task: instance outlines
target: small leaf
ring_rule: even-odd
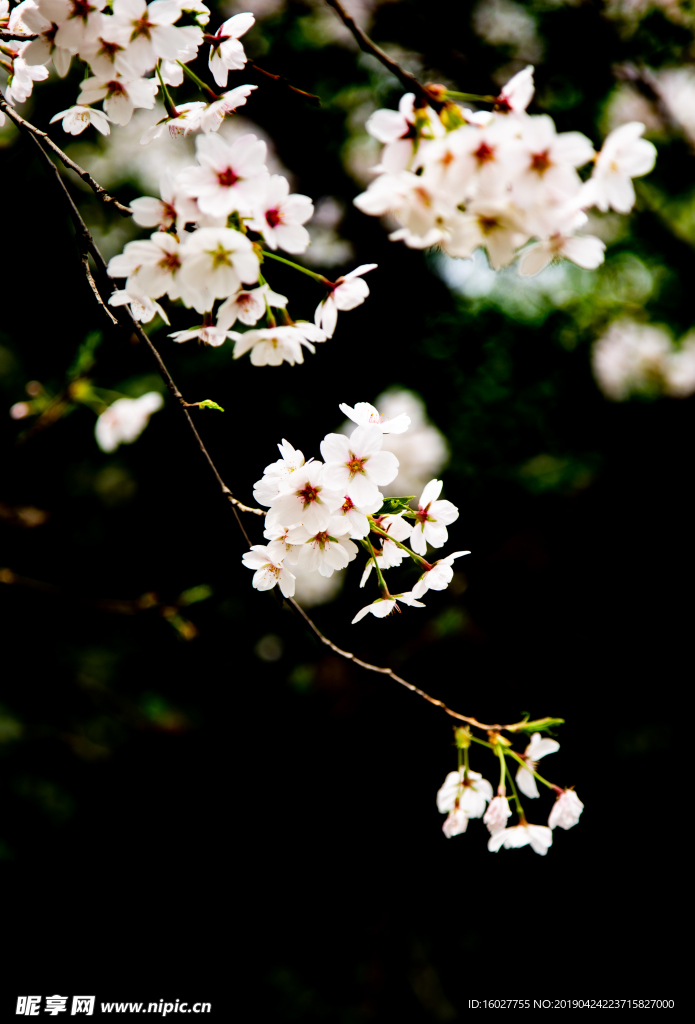
[[[220,405],[215,402],[211,400],[204,400],[199,403],[199,409],[211,409],[219,411],[224,412],[224,410]]]
[[[410,502],[414,499],[414,495],[410,496],[403,496],[386,498],[382,506],[376,515],[380,516],[387,515],[394,515],[406,511],[412,511],[409,507]]]
[[[177,603],[181,606],[187,606],[202,601],[206,600],[213,595],[213,588],[206,584],[201,584],[187,589],[180,594]]]
[[[522,724],[516,726],[512,731],[530,733],[545,731],[550,731],[555,727],[565,723],[565,719],[546,717],[541,719],[532,721],[526,721]]]

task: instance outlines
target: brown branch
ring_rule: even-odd
[[[118,325],[125,326],[147,346],[156,362],[160,375],[180,406],[201,452],[213,474],[223,494],[230,503],[240,529],[249,548],[252,544],[239,515],[239,510],[265,514],[260,510],[250,509],[237,500],[226,485],[204,444],[195,426],[188,410],[189,405],[182,396],[162,359],[161,355],[128,308],[119,306]],[[469,724],[486,732],[517,731],[524,722],[507,725],[489,725],[454,711],[441,701],[399,676],[389,668],[377,666],[358,658],[352,653],[341,649],[326,637],[296,601],[292,597],[288,603],[304,620],[321,642],[338,655],[366,670],[387,676],[455,719]],[[42,152],[44,159],[53,170],[69,209],[78,237],[78,243],[87,245],[101,273],[106,274],[107,266],[54,164],[47,155],[38,139],[31,133],[32,140]],[[127,317],[127,322],[123,323],[120,316]]]
[[[34,40],[38,38],[38,34],[23,34],[12,32],[6,29],[0,29],[0,39],[14,41],[19,41],[21,42]]]
[[[300,89],[291,84],[284,76],[274,74],[262,68],[253,62],[248,61],[246,67],[252,69],[258,73],[276,82],[277,84],[282,86],[317,105],[321,105],[320,97],[316,95]]]
[[[406,70],[370,39],[366,34],[356,23],[354,19],[345,9],[339,0],[326,0],[327,4],[334,9],[340,18],[351,33],[362,51],[376,57],[404,86],[408,91],[412,91],[421,102],[430,106],[437,111],[441,110],[444,104],[433,91],[420,83],[411,73]]]
[[[132,210],[122,204],[112,196],[83,168],[68,157],[52,140],[47,134],[28,122],[9,105],[4,96],[0,93],[0,109],[15,123],[18,128],[40,140],[56,154],[65,166],[74,171],[92,190],[100,201],[117,209],[122,216],[132,216]]]

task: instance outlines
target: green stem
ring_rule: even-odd
[[[464,101],[475,102],[496,103],[498,98],[490,95],[482,95],[470,93],[447,90],[445,95],[447,99],[456,99]]]
[[[161,60],[157,62],[156,71],[164,97],[164,105],[170,117],[174,118],[178,116],[178,112],[165,84],[162,77],[160,68]]]
[[[463,751],[464,757],[464,780],[467,780],[469,771],[469,750],[467,746]]]
[[[221,96],[217,94],[203,81],[185,64],[180,61],[176,61],[180,66],[188,77],[198,85],[198,87],[214,101],[221,99]]]
[[[369,553],[371,558],[373,559],[378,581],[379,590],[381,594],[382,598],[391,598],[391,596],[380,569],[374,548],[368,540],[362,540],[363,545]]]
[[[535,770],[531,769],[521,756],[512,750],[508,752],[518,763],[528,771],[530,771],[533,776],[540,781],[547,787],[557,792],[560,787],[558,787],[540,776]]]
[[[313,272],[306,268],[266,250],[263,253],[264,258],[270,258],[289,266],[309,276],[324,286],[332,289],[334,284],[322,275]]]
[[[414,560],[422,566],[428,571],[432,569],[432,565],[401,542],[397,540],[388,533],[375,525],[371,516],[368,517],[371,523],[371,530],[376,533],[392,542],[407,553]]]
[[[513,798],[515,801],[518,815],[521,820],[525,822],[526,820],[522,805],[518,793],[514,780],[509,770],[509,768],[505,759],[505,771],[513,792]],[[503,759],[504,757],[504,753],[502,753]]]

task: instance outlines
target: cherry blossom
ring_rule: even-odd
[[[288,441],[284,440],[277,445],[282,457],[265,468],[263,478],[254,485],[253,497],[256,501],[267,506],[283,491],[283,484],[289,484],[288,477],[306,463],[302,452],[295,449]]]
[[[251,330],[244,333],[232,332],[235,342],[233,357],[237,359],[249,351],[252,364],[258,366],[270,365],[277,366],[287,361],[291,366],[304,361],[303,348],[308,349],[312,354],[316,353],[312,342],[320,342],[326,339],[322,331],[310,324],[300,322],[292,325],[271,327]]]
[[[259,275],[259,260],[247,236],[238,231],[227,228],[202,228],[186,237],[180,248],[182,260],[181,273],[182,294],[185,303],[202,313],[211,309],[214,298],[226,298],[240,289],[241,285],[255,283]]]
[[[269,528],[276,525],[291,527],[302,525],[313,534],[326,529],[331,518],[332,511],[336,504],[336,494],[326,486],[323,464],[317,462],[311,462],[295,470],[290,480],[285,480],[283,490],[270,501],[270,510],[266,519]]]
[[[61,119],[64,132],[74,135],[78,135],[91,123],[102,134],[107,136],[110,132],[109,117],[104,113],[87,106],[76,105],[54,115],[48,123],[54,123]]]
[[[465,812],[459,808],[455,808],[450,811],[442,826],[442,830],[447,838],[450,838],[465,832],[467,828],[469,819]]]
[[[146,427],[151,415],[163,406],[162,396],[157,392],[149,392],[136,399],[126,398],[117,399],[98,417],[95,428],[96,441],[103,452],[111,453],[121,444],[133,443]]]
[[[549,816],[548,825],[551,829],[560,827],[566,830],[577,824],[584,808],[583,804],[573,789],[566,789],[558,796]]]
[[[154,108],[158,86],[156,81],[142,78],[132,79],[115,76],[108,81],[93,77],[83,81],[77,103],[88,105],[103,99],[104,110],[113,122],[120,125],[126,125],[130,122],[134,109],[139,108],[150,109]],[[163,3],[169,0],[155,0]]]
[[[168,326],[169,320],[166,313],[159,303],[145,296],[134,296],[124,289],[113,292],[109,298],[109,305],[115,306],[128,305],[131,313],[137,322],[150,322],[157,313]]]
[[[232,337],[232,334],[212,325],[204,325],[188,330],[174,332],[168,335],[174,341],[180,343],[196,338],[203,343],[214,347],[218,347],[224,343],[227,339]]]
[[[536,769],[538,760],[560,749],[560,744],[556,741],[549,738],[542,738],[541,733],[534,733],[531,737],[530,742],[522,756],[527,763],[528,767],[519,767],[516,776],[516,783],[523,794],[529,798],[537,798],[539,795],[535,779],[531,772]]]
[[[312,533],[303,525],[290,529],[287,538],[288,544],[301,544],[299,563],[301,567],[311,571],[317,570],[322,575],[328,577],[335,571],[346,567],[358,554],[358,547],[346,536],[338,533],[343,526],[342,520],[332,516],[323,530]]]
[[[524,823],[515,826],[501,829],[493,833],[488,841],[488,849],[493,852],[497,852],[502,847],[509,849],[520,848],[529,844],[534,851],[541,856],[546,856],[548,848],[552,845],[552,830],[546,826],[542,826]]]
[[[104,22],[104,18],[101,12],[106,4],[104,0],[37,0],[38,10],[48,21],[58,26],[54,39],[55,46],[77,53],[82,46],[97,37]]]
[[[413,587],[412,591],[419,599],[429,590],[445,590],[453,577],[453,561],[457,558],[469,554],[471,551],[459,551],[435,562],[431,569],[425,571]]]
[[[386,598],[379,598],[359,611],[352,620],[352,625],[363,619],[369,612],[378,618],[385,618],[395,610],[398,609],[398,603],[400,602],[412,607],[426,607],[423,603],[416,600],[410,592],[396,594]]]
[[[201,210],[214,216],[226,216],[235,211],[251,216],[253,203],[259,199],[265,187],[268,172],[265,164],[266,144],[251,133],[240,137],[230,146],[215,134],[200,136],[197,140],[197,157],[200,167],[185,168],[179,176],[179,181],[189,196],[196,198]]]
[[[503,110],[519,113],[525,112],[533,96],[535,90],[533,77],[534,69],[532,65],[528,65],[512,77],[502,89],[497,99],[498,106]]]
[[[646,126],[639,122],[631,122],[614,129],[608,136],[597,158],[592,176],[585,186],[585,201],[603,211],[610,208],[622,213],[628,212],[635,203],[635,195],[632,178],[645,175],[652,170],[656,159],[656,150],[653,144],[641,138]]]
[[[254,25],[255,17],[249,13],[240,13],[224,22],[219,28],[213,37],[206,37],[211,43],[208,62],[210,70],[217,84],[222,87],[227,84],[229,70],[242,70],[247,60],[243,46],[238,40]]]
[[[111,277],[127,277],[126,290],[137,297],[142,295],[155,300],[167,293],[173,298],[179,297],[181,284],[180,273],[182,262],[181,248],[176,236],[163,232],[157,232],[152,235],[150,240],[135,241],[127,244],[123,254],[112,258],[108,267],[108,272]]]
[[[512,812],[510,808],[508,799],[504,796],[498,795],[491,800],[487,809],[483,817],[483,821],[492,835],[506,827],[506,823]]]
[[[252,545],[250,550],[244,553],[242,557],[242,563],[248,568],[255,570],[252,584],[255,589],[262,591],[271,590],[277,583],[284,597],[293,597],[295,590],[295,576],[279,561],[275,561],[273,557],[274,553],[268,546],[258,545]]]
[[[348,438],[341,434],[328,434],[321,443],[321,452],[326,464],[326,478],[332,488],[342,494],[348,494],[357,505],[374,501],[380,485],[388,484],[396,477],[398,469],[398,461],[392,453],[381,451],[384,436],[377,426],[369,425],[356,428]]]
[[[419,500],[414,529],[410,541],[411,549],[421,555],[426,555],[427,543],[434,547],[440,547],[445,544],[448,538],[447,526],[457,520],[459,514],[458,509],[451,502],[444,500],[438,500],[443,484],[438,480],[432,480],[426,485]]]
[[[43,66],[36,66],[27,64],[23,57],[23,53],[29,44],[23,42],[17,49],[17,54],[12,63],[12,74],[5,92],[5,99],[12,105],[24,103],[32,94],[34,82],[42,81],[48,78],[48,69]]]
[[[281,175],[274,175],[265,180],[263,196],[255,203],[253,218],[249,220],[248,225],[252,230],[262,233],[265,242],[273,251],[279,247],[289,253],[296,254],[304,252],[310,242],[309,233],[302,225],[311,218],[313,211],[313,203],[309,197],[298,194],[289,195],[289,184],[286,178]]]
[[[225,117],[233,113],[239,107],[245,105],[248,98],[258,87],[248,84],[239,86],[225,93],[217,100],[208,105],[201,116],[200,125],[203,132],[217,132]]]
[[[351,420],[359,426],[374,424],[380,427],[383,434],[399,434],[406,431],[411,422],[410,417],[404,413],[391,418],[380,415],[377,409],[369,403],[355,403],[354,409],[343,402],[339,406],[340,410]]]
[[[376,268],[377,264],[364,264],[338,279],[327,296],[319,305],[316,310],[315,319],[316,324],[321,327],[330,339],[333,335],[337,322],[338,311],[348,311],[363,303],[369,293],[369,289],[366,283],[362,279],[362,275]]]
[[[203,34],[199,28],[176,28],[173,23],[181,16],[181,8],[172,0],[156,0],[148,5],[145,0],[113,0],[113,16],[108,20],[101,34],[106,39],[120,43],[123,28],[127,29],[130,37],[127,55],[128,63],[136,74],[141,75],[153,69],[160,58],[172,61],[186,58],[186,51],[190,49],[191,39],[195,37],[198,46],[203,42]],[[192,59],[190,52],[187,59]]]
[[[146,196],[131,200],[130,205],[135,223],[144,227],[158,227],[166,232],[175,225],[179,233],[189,223],[195,222],[199,213],[196,202],[180,192],[173,174],[165,169],[160,179],[160,199]]]
[[[287,306],[288,298],[272,291],[266,283],[252,290],[242,290],[228,298],[220,307],[217,314],[217,325],[226,330],[234,324],[237,320],[246,325],[252,326],[265,314],[267,306],[278,309]]]
[[[193,101],[178,105],[176,115],[165,118],[145,131],[140,140],[140,145],[146,145],[162,134],[166,127],[172,138],[189,135],[200,127],[203,116],[208,105],[201,101]]]
[[[35,4],[26,2],[13,9],[13,15],[17,14],[22,7],[21,20],[29,32],[37,34],[38,38],[30,42],[23,52],[24,59],[28,65],[43,65],[52,58],[56,70],[61,77],[65,77],[69,69],[72,55],[69,49],[56,45],[55,39],[59,26],[44,16]],[[11,31],[17,31],[16,27]]]
[[[379,491],[373,501],[358,507],[349,495],[345,495],[342,504],[334,510],[335,514],[345,518],[344,530],[353,538],[364,538],[368,536],[371,526],[367,516],[377,512],[383,503],[383,497]]]
[[[441,814],[456,809],[463,811],[470,818],[478,818],[484,815],[487,804],[492,798],[492,788],[489,782],[483,778],[481,774],[470,770],[466,773],[462,766],[458,771],[448,773],[442,786],[437,793],[437,807]]]

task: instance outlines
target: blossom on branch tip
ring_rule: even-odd
[[[413,587],[412,591],[418,598],[423,596],[429,590],[444,591],[453,578],[453,561],[457,558],[469,554],[471,551],[459,551],[435,562],[431,568],[423,573]]]
[[[502,111],[517,113],[525,112],[533,96],[535,90],[533,77],[534,69],[533,65],[528,65],[509,80],[502,89],[497,99],[497,103]]]
[[[325,340],[325,335],[311,324],[299,322],[292,325],[253,329],[244,333],[232,332],[231,336],[235,339],[233,358],[238,358],[250,351],[252,364],[258,366],[270,365],[277,366],[286,361],[293,366],[304,361],[303,348],[307,348],[312,354],[316,353],[312,342],[321,342]]]
[[[315,318],[315,323],[323,329],[329,338],[333,336],[337,322],[338,311],[348,311],[363,303],[369,294],[369,289],[366,283],[362,279],[362,275],[376,268],[378,264],[366,264],[358,267],[354,270],[338,279],[329,293],[316,309]]]
[[[132,78],[124,78],[117,74],[113,78],[107,80],[91,77],[82,82],[78,102],[87,105],[103,100],[104,110],[114,123],[124,126],[130,123],[135,108],[154,109],[158,85],[154,79]]]
[[[112,293],[108,300],[109,304],[115,307],[128,304],[132,316],[139,322],[150,322],[157,313],[168,326],[169,320],[166,313],[159,303],[148,297],[130,294],[127,290],[117,290]]]
[[[231,146],[214,134],[198,136],[196,147],[199,166],[186,168],[179,174],[179,181],[189,196],[196,198],[202,211],[213,216],[225,217],[235,211],[245,216],[251,216],[253,203],[261,197],[269,174],[265,165],[266,144],[251,133],[238,137]]]
[[[120,444],[135,442],[146,426],[152,413],[163,407],[163,396],[157,392],[149,392],[137,399],[125,398],[117,399],[98,417],[95,427],[95,436],[98,444],[102,451],[109,453],[114,451]]]
[[[290,529],[287,535],[287,543],[300,545],[299,566],[309,571],[318,570],[319,574],[330,578],[334,571],[346,567],[358,554],[358,547],[344,535],[335,536],[343,525],[341,521],[335,517],[331,517],[324,529],[313,533],[304,526],[298,526]]]
[[[326,479],[330,487],[343,495],[348,494],[357,505],[373,502],[380,486],[390,483],[397,475],[398,461],[392,453],[382,451],[383,435],[380,429],[372,424],[356,428],[348,438],[341,434],[328,434],[321,443],[321,451],[326,467]]]
[[[344,529],[351,537],[359,539],[367,537],[371,529],[371,525],[367,517],[378,511],[383,503],[383,495],[379,491],[372,502],[368,502],[358,506],[349,495],[345,495],[340,506],[334,510],[336,516],[344,516],[345,524]]]
[[[332,511],[336,503],[336,494],[326,486],[323,464],[317,462],[311,462],[295,470],[291,478],[286,480],[282,492],[272,499],[266,521],[268,528],[273,528],[277,525],[291,528],[302,524],[313,534],[326,529],[331,518]]]
[[[506,827],[506,823],[512,812],[509,806],[508,798],[503,796],[495,796],[491,801],[483,817],[483,821],[492,835]]]
[[[273,250],[279,247],[288,253],[297,254],[303,253],[310,243],[309,233],[302,225],[311,218],[313,211],[313,203],[309,197],[299,194],[289,194],[289,183],[283,175],[273,175],[265,180],[263,194],[253,204],[253,216],[248,222],[249,228],[260,233],[268,246]]]
[[[269,547],[261,545],[253,545],[249,551],[245,552],[242,557],[242,563],[248,568],[256,570],[252,582],[254,588],[263,591],[272,589],[278,583],[284,597],[292,597],[295,590],[295,576],[279,561],[275,561]]]
[[[548,825],[551,829],[560,827],[566,830],[577,824],[584,808],[583,804],[573,789],[566,789],[558,796],[549,816]]]
[[[454,504],[446,500],[437,500],[442,489],[442,481],[432,480],[425,486],[418,504],[413,532],[410,541],[410,545],[413,551],[423,556],[427,553],[427,543],[434,547],[440,547],[448,541],[448,533],[446,527],[458,519],[459,512]]]
[[[516,826],[501,829],[492,833],[488,842],[488,850],[495,853],[502,847],[509,849],[520,848],[529,844],[534,851],[541,856],[546,856],[548,848],[552,845],[552,830],[546,826],[542,826],[523,823]]]
[[[379,598],[359,611],[352,620],[352,625],[363,619],[369,612],[378,618],[385,618],[395,610],[398,609],[398,603],[400,602],[412,607],[426,607],[423,603],[416,600],[410,592],[395,594],[387,598]]]
[[[410,417],[405,414],[400,414],[391,419],[387,416],[380,415],[377,409],[368,402],[355,403],[354,409],[343,402],[339,406],[340,410],[351,420],[359,426],[374,424],[378,426],[384,434],[399,434],[405,432],[410,424]]]
[[[470,770],[466,773],[462,766],[458,771],[448,773],[442,786],[437,793],[437,806],[440,813],[460,809],[470,818],[478,818],[483,816],[488,802],[492,799],[493,790],[491,784],[483,778],[481,774]]]
[[[140,140],[140,145],[146,145],[162,134],[166,127],[172,138],[189,135],[200,127],[202,117],[208,105],[202,101],[194,101],[178,105],[176,115],[165,118],[145,131]]]
[[[242,284],[251,284],[258,281],[260,266],[258,258],[248,237],[240,232],[229,228],[202,228],[186,236],[180,248],[182,260],[180,276],[181,280],[181,292],[184,302],[202,313],[211,310],[215,298],[226,298],[240,289]]]
[[[442,826],[442,830],[447,838],[450,838],[463,833],[466,831],[469,819],[465,812],[458,808],[450,810]]]
[[[108,40],[115,33],[117,42],[123,28],[127,29],[130,37],[127,54],[128,63],[139,76],[153,69],[159,59],[175,61],[186,56],[190,61],[203,40],[202,30],[196,27],[179,28],[173,24],[181,15],[181,9],[175,0],[155,0],[149,5],[143,0],[113,0],[113,15],[107,19],[107,26],[101,34]],[[191,54],[191,41],[195,41],[195,48]]]
[[[263,478],[255,483],[253,492],[254,500],[268,507],[280,493],[289,489],[291,485],[289,478],[294,472],[304,466],[305,460],[302,452],[295,449],[288,441],[284,440],[277,446],[282,458],[265,467]],[[276,539],[274,535],[272,539]]]
[[[591,178],[584,185],[584,200],[587,205],[595,205],[604,212],[611,208],[620,213],[628,213],[636,202],[632,178],[645,175],[653,169],[656,158],[656,150],[653,144],[641,138],[646,126],[639,122],[630,122],[615,129],[608,135],[597,157]]]
[[[135,224],[145,227],[157,227],[166,232],[175,226],[179,234],[187,223],[194,223],[199,215],[196,202],[181,192],[171,171],[164,170],[160,179],[160,199],[147,196],[134,199],[129,203]]]
[[[247,61],[244,49],[239,39],[243,35],[254,25],[255,19],[251,13],[240,13],[225,21],[218,29],[214,36],[205,38],[211,42],[208,63],[210,70],[218,86],[223,87],[227,84],[229,70],[242,70]]]
[[[555,740],[548,738],[542,738],[541,733],[534,733],[522,757],[529,767],[519,767],[516,776],[516,783],[523,794],[529,798],[537,798],[539,794],[535,779],[532,773],[536,769],[538,760],[560,749],[560,744]]]
[[[54,115],[49,123],[54,123],[61,119],[64,132],[74,135],[78,135],[91,123],[103,135],[110,134],[109,118],[105,113],[87,106],[76,105]]]
[[[238,107],[245,105],[248,98],[258,87],[254,85],[241,85],[223,94],[220,98],[213,102],[203,111],[200,121],[201,130],[205,133],[217,132],[223,122],[225,117],[235,112]]]
[[[266,307],[279,308],[286,307],[288,298],[272,291],[266,283],[252,290],[242,290],[228,298],[219,308],[217,314],[217,326],[227,330],[238,320],[248,326],[254,325],[266,312]]]

